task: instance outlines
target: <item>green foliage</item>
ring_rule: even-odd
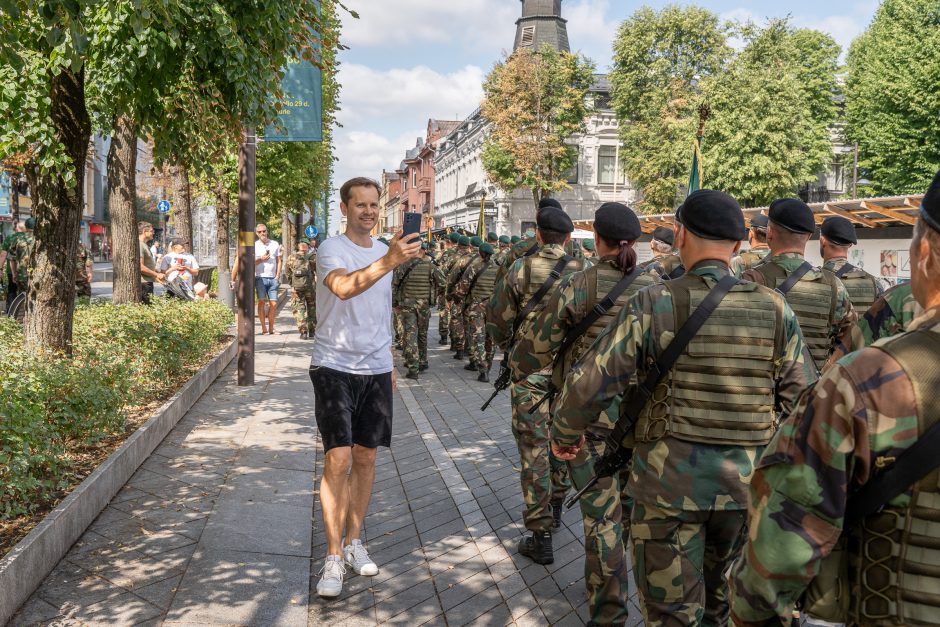
[[[715,14],[699,7],[670,5],[658,12],[648,7],[639,9],[621,25],[614,43],[613,69],[609,76],[612,89],[611,103],[619,118],[622,147],[620,154],[628,179],[642,191],[643,199],[637,206],[642,212],[654,213],[673,208],[684,196],[693,150],[693,141],[698,123],[698,108],[702,99],[700,89],[703,80],[721,71],[732,52],[726,42],[726,31]]]
[[[34,352],[24,349],[21,328],[9,318],[0,317],[0,375],[0,487],[0,520],[20,516],[48,503],[76,481],[72,467],[76,450],[123,431],[127,409],[163,398],[204,363],[233,321],[229,309],[217,301],[197,302],[157,299],[153,306],[97,304],[79,306],[75,315],[76,338],[71,358]]]
[[[713,75],[704,83],[712,113],[703,142],[705,186],[720,189],[735,196],[744,206],[764,206],[776,198],[795,194],[802,184],[812,182],[832,158],[830,129],[835,121],[834,89],[839,47],[828,35],[816,31],[792,29],[787,20],[771,20],[764,28],[746,25],[740,32],[747,44],[723,72]]]
[[[487,175],[502,189],[510,193],[521,187],[530,189],[536,201],[556,190],[568,189],[566,173],[578,157],[568,142],[571,136],[585,131],[585,122],[590,112],[586,98],[592,83],[594,64],[583,57],[545,47],[538,51],[518,50],[492,70],[484,84],[485,99],[481,105],[481,114],[491,123],[491,130],[485,141],[482,159]]]
[[[940,165],[940,51],[940,5],[934,0],[884,0],[868,30],[852,43],[847,59],[848,73],[846,85],[846,136],[859,144],[860,166],[866,169],[874,194],[883,195],[924,192]]]

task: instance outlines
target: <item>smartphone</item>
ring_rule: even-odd
[[[422,220],[422,214],[415,212],[404,212],[403,227],[403,238],[411,234],[415,234],[420,233]]]

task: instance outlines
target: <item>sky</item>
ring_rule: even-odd
[[[424,136],[428,119],[466,119],[477,107],[482,96],[482,83],[487,73],[513,46],[516,19],[522,14],[520,0],[345,0],[345,4],[360,15],[359,20],[343,13],[342,41],[350,48],[340,54],[341,109],[337,117],[342,126],[335,132],[336,164],[334,179],[336,188],[354,175],[379,178],[383,169],[394,170],[419,136]],[[790,17],[796,26],[815,28],[829,33],[844,49],[869,25],[879,0],[792,0],[784,3],[772,1],[704,0],[697,3],[727,20],[751,20],[761,23],[769,17]],[[562,16],[566,19],[571,47],[594,61],[600,73],[610,69],[611,47],[618,25],[643,4],[659,8],[671,3],[665,0],[630,2],[623,0],[562,0]],[[339,228],[339,200],[331,202],[331,234]]]

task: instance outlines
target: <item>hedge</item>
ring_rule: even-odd
[[[72,472],[76,451],[124,431],[128,412],[172,395],[179,386],[211,357],[233,319],[228,307],[216,301],[185,302],[173,299],[156,299],[153,305],[80,304],[75,311],[72,357],[34,353],[23,347],[22,329],[12,318],[0,317],[0,408],[0,521],[36,512],[61,497],[63,492],[81,479]]]

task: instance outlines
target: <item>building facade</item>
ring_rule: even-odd
[[[380,202],[381,214],[375,230],[374,235],[380,235],[384,233],[391,233],[397,231],[401,225],[400,215],[401,195],[401,179],[397,173],[383,170],[380,182],[381,187]]]

